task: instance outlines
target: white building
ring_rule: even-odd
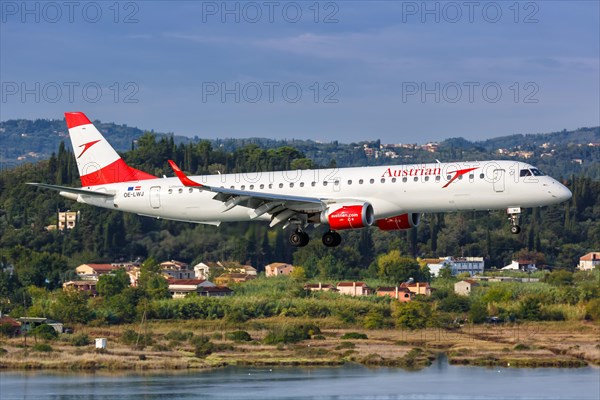
[[[441,269],[445,267],[450,268],[451,272],[453,276],[466,272],[472,276],[484,272],[484,261],[483,257],[456,257],[448,256],[446,257],[441,257],[437,259],[424,259],[432,275],[438,277]]]
[[[583,270],[591,270],[595,268],[596,266],[600,265],[600,252],[591,252],[581,257],[579,262],[578,269]]]
[[[513,260],[510,264],[502,268],[502,270],[518,270],[526,272],[534,271],[538,270],[537,269],[535,262],[528,260]]]

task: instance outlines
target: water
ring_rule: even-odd
[[[348,366],[333,368],[227,368],[219,370],[154,374],[63,374],[43,372],[4,372],[0,374],[0,400],[25,399],[87,399],[155,399],[168,400],[191,399],[279,399],[292,400],[321,399],[368,400],[403,399],[425,400],[434,399],[464,400],[527,399],[537,400],[562,399],[600,399],[600,368],[568,369],[521,369],[466,367],[452,366],[441,360],[429,368],[414,372],[390,368],[367,368],[360,366]]]

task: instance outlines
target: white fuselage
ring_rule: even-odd
[[[513,207],[535,207],[558,203],[569,198],[571,194],[567,188],[549,176],[528,174],[524,177],[522,171],[535,168],[528,164],[515,161],[485,161],[448,163],[381,166],[350,168],[243,173],[201,176],[189,176],[193,180],[206,186],[220,187],[246,191],[326,199],[349,203],[354,202],[369,202],[373,207],[376,219],[387,218],[406,213],[437,212],[473,210],[503,209]],[[251,220],[250,208],[237,205],[226,212],[222,201],[213,199],[216,193],[197,188],[185,187],[177,177],[135,181],[87,187],[95,191],[103,191],[115,194],[114,198],[101,199],[80,194],[77,199],[83,203],[165,219],[214,224],[221,222]],[[270,220],[270,214],[265,214],[257,219]]]

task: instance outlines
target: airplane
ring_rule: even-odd
[[[296,227],[289,237],[289,244],[298,247],[306,246],[310,240],[305,228],[322,224],[329,228],[321,238],[326,247],[337,247],[341,242],[340,230],[365,228],[373,225],[384,231],[402,230],[417,227],[423,213],[506,209],[512,233],[520,233],[519,219],[522,208],[555,204],[568,200],[572,195],[568,188],[530,164],[508,160],[375,166],[368,167],[278,171],[192,176],[186,175],[172,160],[168,160],[176,177],[157,177],[127,165],[83,112],[66,112],[65,118],[76,159],[82,187],[76,188],[39,183],[27,183],[41,188],[59,191],[60,196],[86,204],[156,218],[219,226],[221,222],[268,221],[270,226]]]

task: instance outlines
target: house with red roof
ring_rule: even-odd
[[[368,285],[364,282],[358,282],[354,281],[350,282],[346,281],[347,282],[339,282],[336,287],[339,293],[354,296],[362,296],[369,295],[374,293],[373,289],[368,287]]]

